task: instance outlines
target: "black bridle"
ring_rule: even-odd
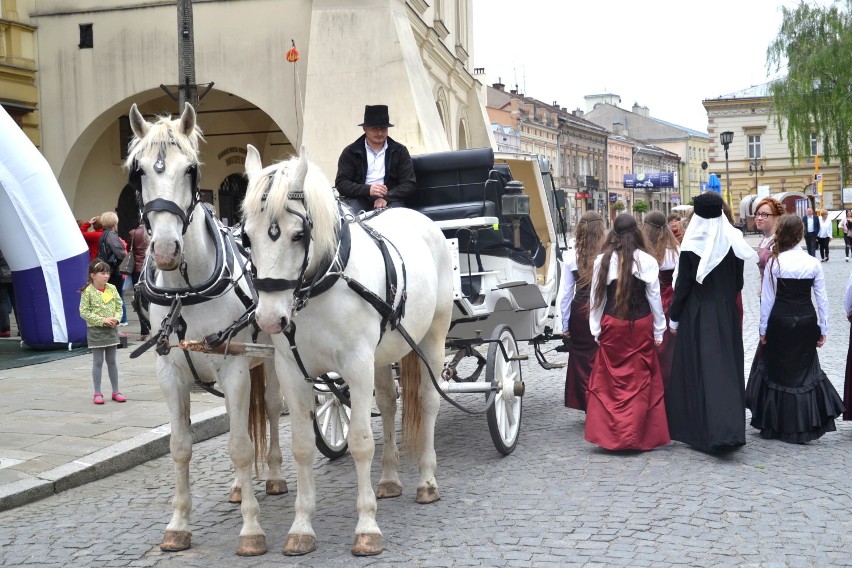
[[[200,168],[197,161],[193,162],[188,168],[186,173],[191,176],[191,200],[187,209],[183,210],[174,202],[161,198],[157,198],[147,203],[143,201],[141,178],[145,173],[135,159],[130,169],[128,184],[135,189],[137,206],[141,214],[141,218],[149,235],[152,231],[148,215],[152,212],[168,212],[178,217],[183,224],[182,234],[185,234],[192,220],[192,216],[196,207],[201,201],[199,185],[200,175]],[[160,148],[153,166],[155,173],[161,173],[165,171],[165,153],[166,147],[164,143]],[[174,144],[174,140],[169,143]]]

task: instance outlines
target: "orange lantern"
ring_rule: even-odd
[[[291,39],[292,46],[286,53],[286,60],[291,63],[294,63],[299,60],[299,52],[296,50],[294,41]]]

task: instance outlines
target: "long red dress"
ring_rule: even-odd
[[[666,318],[668,320],[669,309],[671,305],[674,295],[673,282],[674,267],[677,263],[677,251],[668,251],[663,263],[666,268],[661,268],[659,273],[661,301]],[[657,353],[662,375],[664,387],[668,387],[674,355],[675,336],[667,328],[663,336],[662,345],[658,348]],[[672,267],[668,269],[669,261],[673,263]]]
[[[619,319],[608,308],[614,306],[617,281],[612,281],[607,288],[607,300],[600,323],[599,347],[589,379],[585,440],[610,450],[649,450],[670,443],[667,423],[662,375],[654,342],[654,316],[645,295],[645,282],[634,276],[632,296],[628,319]]]

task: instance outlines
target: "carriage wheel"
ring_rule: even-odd
[[[348,448],[348,438],[351,409],[342,402],[324,385],[314,385],[315,409],[313,413],[313,426],[315,434],[315,443],[320,452],[330,460],[334,460],[344,455]]]
[[[486,373],[485,380],[498,387],[497,391],[488,396],[494,398],[493,403],[488,407],[487,416],[491,438],[497,450],[504,455],[509,455],[514,450],[518,440],[522,415],[522,405],[523,395],[515,395],[515,382],[522,382],[520,360],[506,360],[496,341],[489,345],[486,361]],[[497,327],[493,338],[501,343],[510,358],[518,357],[518,346],[513,333],[508,325],[504,324]]]

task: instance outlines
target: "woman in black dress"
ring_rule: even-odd
[[[741,324],[737,308],[737,297],[742,288],[744,260],[756,257],[752,248],[744,241],[742,233],[731,225],[722,214],[723,201],[718,194],[710,192],[697,196],[694,201],[694,214],[683,239],[675,281],[675,292],[670,311],[670,329],[677,335],[671,379],[665,394],[666,409],[671,438],[688,444],[702,451],[723,451],[745,444],[744,361]]]
[[[604,225],[602,216],[598,212],[590,211],[583,214],[577,227],[575,247],[566,251],[564,258],[563,280],[564,285],[561,309],[563,336],[569,346],[564,401],[566,407],[586,411],[586,391],[593,362],[598,346],[589,328],[589,302],[593,263],[601,248],[604,238]]]
[[[828,303],[823,272],[818,261],[797,246],[804,234],[803,222],[797,215],[784,215],[776,222],[775,245],[765,271],[761,295],[760,343],[764,345],[764,356],[749,377],[749,391],[754,393],[754,400],[749,401],[752,414],[751,425],[760,430],[761,437],[792,443],[805,443],[820,438],[826,431],[836,431],[834,420],[846,410],[841,399],[819,364],[817,349],[824,345],[828,331]],[[816,312],[811,301],[811,289],[817,301]]]

